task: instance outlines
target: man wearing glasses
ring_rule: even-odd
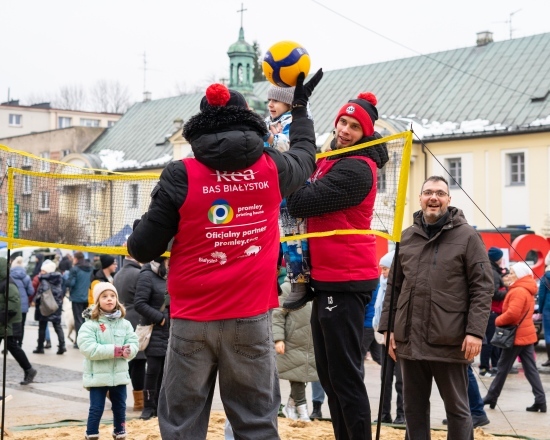
[[[493,285],[491,269],[484,244],[474,228],[469,225],[460,209],[450,206],[451,199],[447,182],[442,176],[431,176],[424,182],[419,198],[421,210],[415,213],[413,225],[403,231],[400,249],[390,270],[387,291],[395,294],[393,328],[388,327],[390,295],[386,295],[379,328],[381,332],[390,331],[389,355],[395,360],[398,356],[401,363],[404,385],[403,396],[408,440],[429,439],[431,380],[435,380],[445,405],[448,422],[448,437],[454,440],[473,440],[473,425],[468,402],[468,365],[480,352],[489,314]]]

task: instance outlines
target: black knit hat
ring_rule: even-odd
[[[242,107],[248,109],[248,105],[243,95],[237,91],[228,89],[225,85],[217,83],[211,85],[207,88],[205,96],[201,99],[200,110],[202,111],[209,107],[218,107],[233,106]]]
[[[357,99],[351,100],[340,109],[335,121],[335,126],[337,125],[341,116],[349,116],[359,121],[363,131],[363,136],[372,136],[374,133],[374,124],[377,119],[378,121],[378,112],[376,107],[377,99],[375,95],[369,92],[358,94]]]
[[[104,269],[110,266],[115,262],[115,258],[113,256],[109,255],[101,255],[100,258],[101,265],[102,269]]]

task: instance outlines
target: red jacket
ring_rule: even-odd
[[[496,318],[496,326],[516,325],[521,321],[521,323],[517,330],[514,345],[523,346],[534,344],[537,340],[536,330],[533,321],[532,316],[534,312],[535,300],[535,295],[537,291],[537,286],[535,280],[530,276],[525,276],[515,281],[510,287],[504,301],[502,314]]]

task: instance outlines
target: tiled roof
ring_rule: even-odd
[[[377,96],[379,116],[403,121],[414,120],[427,129],[427,135],[459,135],[473,131],[504,130],[508,132],[542,126],[550,130],[550,33],[492,43],[483,46],[476,46],[385,62],[325,72],[324,77],[311,99],[316,132],[320,134],[333,130],[334,118],[339,107],[362,92],[371,91]],[[166,136],[174,133],[173,120],[178,117],[187,120],[198,111],[202,93],[198,93],[136,104],[111,128],[86,151],[96,153],[104,149],[125,151],[124,159],[145,163],[171,153],[171,146],[163,142]],[[269,82],[259,82],[254,85],[254,92],[260,99],[265,99]]]

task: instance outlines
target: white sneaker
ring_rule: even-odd
[[[297,420],[298,418],[297,409],[295,405],[295,402],[293,398],[289,397],[287,404],[282,410],[286,418],[292,419],[293,420]]]
[[[298,417],[298,420],[305,422],[311,422],[311,420],[308,414],[307,404],[305,402],[304,404],[297,406],[296,409]]]

